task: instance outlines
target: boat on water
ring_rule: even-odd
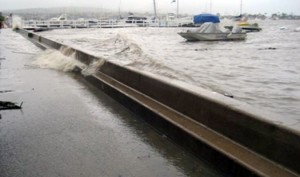
[[[241,22],[236,25],[246,32],[258,32],[262,30],[262,27],[261,29],[257,23],[255,23],[251,24],[247,22]],[[225,26],[226,29],[232,30],[234,26]]]
[[[257,23],[255,23],[251,24],[247,22],[241,22],[237,24],[239,25],[238,26],[242,29],[248,32],[257,32],[262,30],[262,27],[261,29]]]
[[[241,40],[245,40],[246,36],[246,33],[242,31],[243,30],[238,27],[234,28],[231,30],[223,28],[222,29],[219,25],[220,21],[218,16],[207,14],[201,14],[194,17],[194,21],[195,25],[201,26],[198,29],[188,30],[186,32],[182,32],[178,33],[181,37],[185,38],[188,41],[224,41]]]
[[[64,13],[62,14],[58,17],[51,18],[50,21],[67,21],[68,20],[67,15],[68,14]]]
[[[247,32],[258,32],[262,30],[257,23],[253,23],[251,24],[247,22],[248,18],[247,17],[243,15],[242,11],[243,5],[243,0],[241,0],[240,7],[240,14],[239,16],[235,16],[232,20],[238,22],[237,25],[238,26],[243,30]],[[231,30],[234,27],[232,26],[226,26],[224,27]]]
[[[131,15],[129,16],[128,17],[125,22],[128,23],[144,23],[148,20],[147,19],[146,17],[143,17]]]
[[[33,32],[41,32],[53,30],[53,28],[43,27],[35,27],[37,28],[33,28]]]
[[[188,41],[224,41],[241,40],[245,40],[246,38],[246,33],[241,31],[233,32],[235,31],[222,31],[215,25],[217,24],[213,24],[210,22],[206,22],[208,23],[204,23],[198,30],[189,30],[185,32],[177,33]]]

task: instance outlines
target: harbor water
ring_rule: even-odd
[[[154,73],[165,78],[178,80],[222,94],[231,96],[235,99],[251,105],[261,111],[269,112],[279,117],[279,122],[277,118],[275,123],[284,125],[294,129],[300,130],[300,61],[299,57],[300,47],[300,32],[293,31],[300,26],[300,21],[286,20],[266,20],[262,21],[255,21],[264,29],[260,32],[248,33],[246,41],[214,42],[187,42],[176,33],[185,31],[189,28],[160,28],[142,27],[103,29],[65,29],[48,31],[39,33],[41,35],[58,41],[89,53],[96,55],[100,58],[115,62],[128,67],[132,67],[142,71]],[[272,116],[268,117],[272,121]],[[226,22],[221,25],[227,25]]]

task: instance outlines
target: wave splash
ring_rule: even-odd
[[[108,60],[113,61],[123,64],[125,66],[127,66],[132,67],[136,69],[153,73],[158,75],[177,80],[194,83],[193,82],[195,81],[190,76],[186,75],[183,73],[166,66],[164,63],[152,58],[151,53],[149,54],[145,53],[143,49],[133,40],[129,39],[130,38],[126,35],[119,34],[113,39],[116,50],[117,49],[114,54],[111,59]]]
[[[58,71],[68,72],[74,70],[76,66],[83,66],[83,64],[76,60],[75,57],[75,52],[72,52],[72,49],[63,47],[60,51],[49,49],[46,50],[36,57],[35,61],[31,64],[34,66],[39,67],[37,68],[49,69],[60,70]]]
[[[22,27],[22,21],[21,17],[14,15],[12,18],[12,29],[15,29],[13,30],[17,29],[21,29]]]
[[[84,76],[88,76],[93,74],[97,72],[100,67],[105,63],[105,60],[103,59],[98,58],[100,59],[95,60],[81,71],[81,72]]]
[[[59,51],[50,49],[48,49],[40,54],[32,64],[32,66],[45,69],[52,69],[67,72],[73,71],[76,67],[78,67],[82,69],[81,73],[85,76],[91,75],[93,74],[104,64],[105,60],[101,58],[95,58],[93,62],[88,65],[86,65],[82,63],[76,59],[76,52],[73,48],[67,47],[62,47]]]
[[[54,69],[66,72],[71,71],[76,67],[76,65],[83,69],[82,73],[84,76],[94,74],[97,70],[106,60],[110,61],[126,66],[134,68],[138,70],[144,71],[156,74],[164,77],[187,82],[194,83],[194,80],[189,76],[181,72],[168,67],[162,62],[157,59],[153,59],[150,53],[144,52],[148,50],[143,50],[143,47],[148,47],[146,46],[140,45],[135,41],[131,39],[129,35],[120,33],[113,37],[100,42],[101,41],[93,41],[94,47],[97,46],[99,52],[101,53],[95,54],[102,57],[95,58],[93,62],[89,65],[85,65],[76,60],[76,52],[73,48],[63,47],[58,51],[52,50],[48,50],[43,53],[39,56],[33,64],[41,68],[45,68]],[[110,54],[103,56],[102,54]],[[106,52],[104,53],[102,51],[102,50]]]

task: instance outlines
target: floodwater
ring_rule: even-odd
[[[170,141],[163,135],[158,133],[126,109],[107,96],[88,84],[78,76],[71,73],[60,71],[62,67],[52,64],[50,69],[42,69],[50,64],[38,61],[40,56],[46,54],[20,35],[10,30],[2,30],[0,34],[0,56],[1,60],[0,77],[0,101],[24,102],[22,110],[12,110],[0,111],[1,116],[0,123],[0,177],[65,176],[125,177],[132,176],[138,177],[169,176],[224,176],[218,170],[213,168],[207,163],[195,158]],[[62,65],[69,66],[66,62]]]
[[[151,72],[164,77],[183,81],[193,85],[205,88],[211,91],[234,96],[234,99],[247,103],[264,112],[270,112],[279,117],[281,121],[276,122],[295,129],[300,130],[300,60],[299,56],[300,50],[300,33],[293,30],[300,27],[300,20],[296,21],[290,20],[266,20],[264,21],[255,21],[264,29],[260,32],[254,33],[249,33],[245,41],[221,42],[187,42],[176,33],[187,30],[183,28],[130,28],[108,29],[72,29],[56,30],[39,33],[42,35],[56,40],[93,54],[104,59],[116,62],[122,65],[136,68],[140,70]],[[224,25],[228,25],[231,22],[225,21]]]

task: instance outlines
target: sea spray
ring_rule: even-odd
[[[83,69],[81,73],[85,76],[91,75],[97,72],[98,69],[105,63],[105,59],[102,59],[100,58],[95,60],[90,64],[84,69]]]
[[[183,73],[166,66],[162,61],[156,60],[152,58],[144,52],[142,48],[133,40],[131,39],[126,35],[122,34],[118,34],[115,40],[115,44],[123,44],[118,46],[119,48],[119,51],[115,53],[114,57],[119,63],[122,59],[127,60],[126,66],[132,67],[138,69],[138,70],[142,70],[154,73],[164,77],[173,79],[178,80],[180,80],[191,83],[195,83],[194,82],[193,78]],[[127,61],[130,60],[130,62]]]
[[[98,69],[100,67],[104,64],[105,60],[106,59],[98,58],[94,58],[92,62],[87,66],[83,67],[80,67],[83,69],[82,72],[83,75],[86,76],[94,74]],[[75,59],[76,53],[76,52],[73,48],[65,46],[63,46],[60,48],[60,52],[64,55],[73,59]],[[77,65],[80,65],[77,60],[76,59]],[[81,65],[83,65],[82,63]]]
[[[60,52],[64,55],[68,57],[74,55],[75,51],[73,48],[65,46],[63,46],[60,48]]]
[[[85,76],[91,75],[95,73],[105,62],[105,59],[100,58],[96,58],[87,66],[76,59],[75,58],[76,54],[75,50],[69,47],[61,47],[60,51],[49,49],[41,53],[32,64],[36,67],[42,68],[53,69],[61,71],[68,72],[74,70],[76,66],[81,68],[82,70],[82,74]]]
[[[22,27],[22,21],[21,17],[14,15],[12,18],[12,27],[14,30],[19,29],[23,28]]]
[[[32,64],[37,67],[42,68],[53,69],[66,72],[71,71],[77,66],[82,67],[80,68],[85,68],[85,66],[74,58],[75,53],[69,56],[66,56],[59,51],[50,49],[47,49],[47,50],[41,53]]]
[[[119,55],[123,55],[128,56],[128,55],[132,56],[133,55],[139,57],[143,55],[143,51],[138,44],[137,45],[134,41],[129,39],[127,35],[123,34],[118,34],[115,40],[115,46],[119,51],[114,54]]]

